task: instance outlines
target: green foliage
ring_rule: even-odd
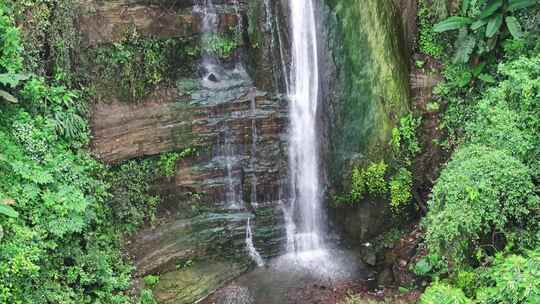
[[[538,189],[540,166],[540,141],[537,135],[540,131],[540,93],[539,22],[537,1],[494,1],[470,0],[463,1],[460,15],[474,20],[461,28],[455,47],[455,62],[467,62],[474,53],[478,56],[491,52],[483,62],[474,66],[446,63],[443,73],[445,81],[434,90],[436,100],[446,107],[442,126],[448,131],[447,148],[457,148],[434,187],[427,217],[422,221],[426,232],[425,241],[429,254],[416,263],[414,270],[418,275],[445,278],[445,286],[464,294],[476,303],[538,303],[538,259],[530,249],[537,248],[539,239],[538,230],[540,219]],[[442,22],[439,27],[452,27],[451,23]],[[431,287],[426,290],[426,294],[431,293]]]
[[[152,288],[156,286],[160,279],[160,277],[155,275],[148,275],[144,277],[143,280],[146,286]]]
[[[231,56],[238,47],[238,44],[236,40],[226,35],[217,34],[209,35],[204,37],[202,42],[203,50],[210,54],[212,56],[220,58],[227,58]]]
[[[398,127],[392,130],[392,138],[391,145],[396,158],[405,165],[410,165],[415,156],[421,151],[421,148],[416,134],[421,122],[421,118],[416,118],[411,114],[410,114],[401,118]]]
[[[155,299],[151,290],[147,289],[143,289],[141,292],[139,303],[140,304],[158,304],[158,303]]]
[[[507,256],[498,255],[495,260],[492,267],[485,269],[480,277],[482,286],[477,292],[477,298],[479,303],[486,304],[511,303],[515,304],[536,303],[540,303],[540,250],[528,252],[526,256],[512,254]]]
[[[173,85],[175,80],[179,78],[180,74],[190,73],[194,69],[191,64],[199,54],[199,50],[193,47],[191,40],[149,38],[140,36],[137,31],[133,30],[127,33],[123,41],[102,46],[96,49],[94,54],[90,56],[88,64],[93,71],[95,83],[93,89],[98,98],[102,99],[112,96],[116,97],[123,101],[132,102],[140,101],[155,89],[161,86],[168,86]]]
[[[121,226],[114,222],[113,210],[108,206],[110,185],[104,179],[107,169],[91,157],[84,147],[88,141],[88,126],[85,118],[86,106],[80,92],[68,86],[54,69],[51,77],[46,78],[28,74],[23,68],[33,71],[33,67],[22,66],[22,50],[16,29],[11,18],[13,12],[28,11],[36,5],[44,9],[31,10],[45,15],[34,14],[35,20],[48,20],[49,6],[54,1],[16,1],[10,11],[6,11],[6,1],[0,4],[0,76],[3,88],[18,98],[19,103],[0,103],[0,241],[0,303],[127,303],[131,300],[124,293],[129,287],[132,268],[123,259],[120,249]],[[41,62],[39,57],[24,62]],[[29,29],[26,41],[33,35]]]
[[[540,205],[540,199],[534,192],[534,188],[528,168],[515,158],[502,151],[476,145],[472,145],[460,149],[455,153],[433,188],[432,199],[429,203],[429,212],[423,223],[426,228],[426,241],[431,252],[450,257],[455,263],[461,263],[471,258],[471,254],[484,242],[484,237],[495,232],[504,234],[505,238],[509,240],[519,237],[523,241],[530,241],[538,220],[538,216],[535,212]],[[490,238],[488,244],[496,249],[496,240]]]
[[[466,297],[462,291],[447,284],[436,282],[426,289],[426,290],[420,299],[419,304],[468,304],[473,302]]]
[[[151,194],[151,182],[156,178],[155,166],[154,162],[147,160],[129,160],[110,171],[107,179],[111,185],[111,196],[107,201],[107,205],[111,209],[115,224],[120,226],[129,233],[132,233],[144,223],[153,221],[156,208],[160,198]]]
[[[388,165],[383,161],[371,164],[365,169],[355,167],[352,172],[351,191],[351,197],[352,201],[357,201],[363,198],[366,193],[373,196],[380,196],[385,194],[387,190],[387,185],[385,180],[385,176]]]
[[[456,44],[456,54],[454,60],[455,62],[464,63],[468,62],[473,51],[475,48],[478,55],[482,55],[493,50],[501,36],[508,32],[515,38],[518,39],[523,37],[522,27],[516,16],[512,15],[518,10],[531,7],[539,3],[535,0],[494,0],[490,1],[476,1],[471,13],[469,13],[469,0],[462,3],[462,12],[465,16],[453,16],[436,24],[433,28],[433,31],[439,33],[454,30],[460,30],[460,34]],[[482,9],[478,14],[478,8]]]
[[[4,228],[5,235],[0,246],[0,303],[55,303],[61,300],[67,303],[89,303],[95,301],[126,301],[123,295],[115,295],[115,291],[123,290],[128,287],[130,268],[124,264],[117,248],[117,240],[114,234],[107,232],[108,212],[104,207],[107,185],[92,176],[102,168],[83,151],[73,152],[55,135],[54,128],[38,129],[44,136],[44,141],[38,141],[46,149],[40,150],[38,158],[30,153],[35,150],[35,138],[26,139],[15,137],[10,126],[21,117],[28,117],[23,110],[13,109],[9,119],[0,128],[0,137],[3,144],[0,148],[0,196],[12,198],[15,202],[12,207],[20,214],[16,220],[0,219],[0,223]],[[40,124],[39,120],[47,120],[41,117],[27,120],[25,124]]]
[[[431,10],[427,3],[427,0],[420,0],[419,3],[418,16],[418,20],[419,38],[418,45],[420,52],[435,58],[441,58],[443,55],[444,48],[441,40],[441,36],[435,32],[433,28],[432,21],[433,17],[431,13]]]
[[[0,204],[0,215],[6,216],[8,217],[15,218],[19,216],[18,212],[14,210],[11,206],[3,204]]]
[[[413,180],[412,173],[408,170],[404,168],[400,168],[397,174],[392,177],[389,184],[391,201],[390,205],[395,212],[399,212],[400,209],[411,201],[412,197],[412,192]]]
[[[176,162],[181,159],[188,157],[196,153],[196,148],[187,148],[180,152],[174,152],[162,154],[159,159],[157,164],[161,175],[167,177],[171,177],[174,175],[176,167]]]
[[[477,105],[476,114],[476,120],[466,125],[467,141],[472,144],[481,144],[495,149],[504,150],[509,154],[525,162],[533,149],[534,138],[534,134],[522,129],[522,123],[520,115],[516,112],[510,109],[508,105],[504,101],[494,104],[492,103],[497,98],[488,93],[486,98]],[[499,94],[497,89],[489,93]]]

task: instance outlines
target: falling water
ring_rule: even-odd
[[[314,10],[312,0],[295,0],[289,2],[290,7],[292,34],[292,61],[289,94],[290,102],[290,122],[289,155],[291,182],[291,202],[286,215],[288,239],[293,244],[288,244],[288,248],[293,250],[301,258],[311,259],[313,255],[324,251],[321,206],[319,159],[318,151],[319,147],[316,116],[317,118],[319,87],[317,43]]]
[[[246,240],[245,240],[248,253],[251,259],[255,262],[258,267],[260,267],[264,266],[264,261],[261,256],[260,254],[255,247],[253,241],[252,231],[250,221],[250,219],[247,220],[246,233]]]
[[[250,165],[252,173],[251,184],[251,204],[254,205],[257,203],[257,177],[256,170],[257,148],[257,141],[258,139],[256,121],[256,101],[254,96],[251,100],[251,114],[252,118],[251,121],[252,141],[251,150]]]
[[[250,163],[252,173],[251,184],[251,205],[256,207],[257,201],[257,178],[256,169],[257,145],[257,141],[256,112],[256,102],[255,97],[252,97],[250,105],[251,107],[251,117],[252,141]],[[246,227],[246,246],[248,253],[251,258],[259,267],[264,266],[264,262],[261,256],[255,247],[253,242],[252,231],[250,223],[250,219],[248,219]]]
[[[225,167],[225,171],[226,175],[225,177],[226,191],[225,195],[228,209],[241,209],[243,206],[243,201],[239,197],[237,189],[241,187],[241,183],[236,181],[233,170],[233,166],[237,161],[231,140],[231,135],[229,130],[226,130],[224,138],[223,152],[223,156]],[[237,183],[240,184],[238,188]]]
[[[202,37],[202,45],[206,46],[211,43],[212,38],[218,33],[219,21],[219,16],[213,3],[213,0],[197,0],[193,10],[202,17],[201,29]],[[218,80],[219,70],[219,60],[213,56],[208,52],[204,51],[202,55],[202,65],[205,82],[214,82]]]

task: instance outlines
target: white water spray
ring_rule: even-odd
[[[247,220],[246,235],[246,240],[245,240],[248,253],[251,259],[255,262],[258,267],[260,267],[264,266],[264,261],[260,254],[255,247],[253,241],[252,231],[250,221],[250,219]]]
[[[290,104],[289,160],[291,184],[291,202],[286,215],[288,241],[287,248],[294,251],[301,260],[305,258],[309,260],[324,251],[321,198],[319,149],[317,126],[317,117],[319,93],[319,77],[316,26],[313,2],[309,0],[289,0],[292,35],[292,61],[289,94]]]

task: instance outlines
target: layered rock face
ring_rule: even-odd
[[[246,250],[246,227],[249,218],[255,247],[265,258],[281,253],[284,231],[281,207],[282,189],[287,179],[287,101],[282,94],[285,80],[281,65],[286,59],[279,42],[286,43],[286,35],[278,25],[282,23],[281,3],[262,1],[213,0],[217,16],[216,39],[209,47],[220,52],[220,74],[204,79],[206,71],[202,71],[202,37],[204,1],[144,1],[86,2],[81,5],[79,23],[83,39],[85,68],[91,71],[90,86],[96,89],[96,101],[92,107],[91,123],[93,138],[91,145],[94,153],[101,159],[114,165],[126,160],[194,149],[197,153],[177,161],[174,176],[161,178],[153,187],[161,197],[156,224],[139,232],[129,240],[127,247],[141,276],[157,272],[164,278],[156,290],[157,298],[166,303],[193,303],[216,287],[245,270],[250,264]],[[147,55],[154,45],[166,55]],[[157,56],[161,61],[150,67],[148,60]],[[147,77],[155,71],[160,82]]]
[[[155,290],[156,298],[165,303],[193,303],[246,269],[250,263],[246,250],[246,226],[250,221],[255,248],[266,258],[280,254],[285,236],[281,201],[287,199],[287,117],[288,101],[285,97],[287,83],[289,52],[286,0],[213,0],[217,16],[216,39],[209,47],[220,54],[221,77],[203,79],[207,71],[202,70],[202,40],[203,18],[200,0],[154,1],[88,1],[80,2],[78,21],[82,39],[81,69],[90,71],[89,85],[95,92],[96,101],[91,108],[92,149],[99,158],[111,164],[191,149],[198,152],[176,162],[173,176],[160,178],[153,187],[161,197],[156,224],[139,232],[129,240],[127,247],[134,260],[139,276],[158,272],[162,279]],[[349,165],[359,159],[379,159],[390,139],[390,131],[399,116],[407,111],[408,100],[406,64],[401,46],[397,12],[391,2],[372,0],[320,1],[321,85],[323,110],[320,114],[324,167],[328,167],[330,188],[340,188]],[[375,234],[373,219],[384,220],[384,210],[368,205],[353,212],[348,211],[335,217],[345,224],[345,231],[366,238]]]

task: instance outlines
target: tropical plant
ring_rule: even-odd
[[[477,291],[476,297],[481,304],[489,304],[508,303],[517,304],[540,303],[540,250],[534,251],[530,251],[525,255],[517,255],[513,254],[506,256],[501,254],[496,257],[492,266],[483,270],[480,278],[482,286]]]
[[[426,289],[426,290],[420,299],[419,304],[468,304],[473,302],[466,297],[464,293],[460,289],[456,288],[444,283],[436,282]]]
[[[436,24],[432,29],[437,33],[455,30],[459,30],[459,35],[456,41],[456,53],[454,58],[455,62],[468,62],[474,50],[480,55],[487,53],[493,50],[501,36],[505,33],[505,29],[515,38],[520,38],[524,35],[519,21],[515,15],[518,10],[538,5],[538,0],[500,0],[480,1],[482,9],[479,15],[472,18],[468,13],[471,0],[464,0],[462,3],[461,16],[452,16]]]

